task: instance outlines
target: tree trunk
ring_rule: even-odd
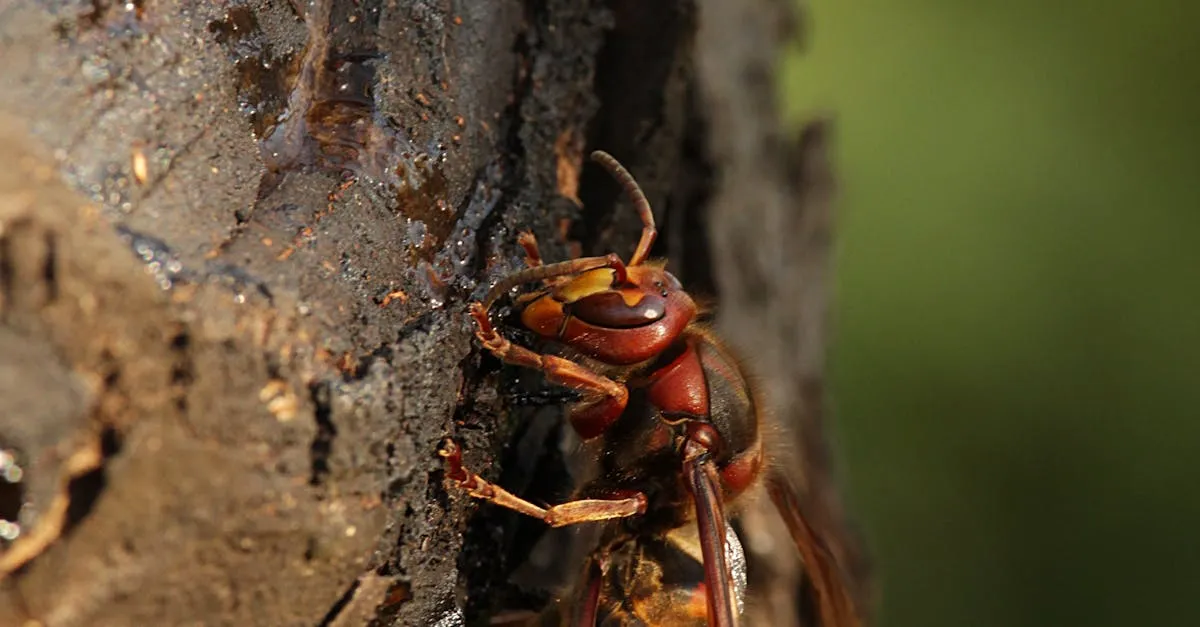
[[[533,229],[547,258],[630,249],[638,231],[636,216],[601,172],[583,164],[590,149],[607,149],[635,173],[656,209],[663,232],[657,248],[691,291],[722,296],[721,328],[756,361],[784,421],[796,425],[804,456],[796,470],[831,526],[841,524],[819,438],[830,209],[823,125],[797,144],[782,136],[774,104],[773,58],[789,33],[785,0],[668,2],[551,0],[391,1],[10,0],[0,4],[0,384],[0,448],[10,455],[9,483],[0,483],[0,519],[18,520],[21,534],[0,549],[0,625],[451,625],[540,601],[508,580],[531,544],[529,527],[444,489],[437,445],[453,434],[483,474],[529,488],[563,460],[544,444],[562,436],[556,419],[508,419],[537,411],[512,409],[513,376],[479,355],[464,308],[499,275],[521,265],[516,233]],[[780,625],[794,621],[795,566],[763,560],[761,586]]]

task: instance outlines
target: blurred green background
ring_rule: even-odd
[[[838,119],[838,162],[844,186],[839,218],[837,339],[833,368],[842,463],[855,513],[868,534],[882,581],[881,626],[1200,625],[1200,323],[1200,4],[1183,2],[888,1],[810,0],[809,38],[785,63],[785,108],[794,122],[816,109],[833,110]]]

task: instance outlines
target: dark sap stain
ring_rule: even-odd
[[[305,19],[309,36],[302,54],[289,56],[286,69],[265,44],[255,16],[244,6],[230,7],[225,20],[211,24],[209,29],[233,56],[242,74],[241,93],[260,141],[260,152],[269,174],[265,196],[285,172],[315,168],[352,175],[373,184],[388,205],[413,226],[409,232],[419,234],[409,244],[413,259],[431,259],[453,232],[457,211],[447,202],[448,183],[441,165],[446,153],[443,145],[417,146],[403,129],[378,109],[375,91],[377,80],[376,65],[384,60],[377,47],[380,1],[374,0],[356,4],[319,1],[309,4]],[[247,84],[265,79],[268,84],[255,90]]]
[[[237,74],[237,91],[240,110],[250,118],[254,137],[261,139],[277,122],[286,109],[290,86],[298,69],[298,59],[294,51],[276,51],[267,40],[253,11],[245,5],[233,5],[226,12],[225,19],[209,23],[208,30],[225,50],[235,66]]]

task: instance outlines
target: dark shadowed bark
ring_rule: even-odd
[[[785,0],[669,2],[575,0],[361,1],[12,0],[0,4],[0,442],[23,472],[18,483],[0,483],[0,518],[19,519],[22,535],[0,547],[0,625],[429,625],[537,606],[549,591],[513,581],[554,581],[554,567],[529,565],[542,536],[532,525],[445,491],[436,447],[443,436],[455,435],[473,466],[533,495],[563,490],[562,430],[554,407],[517,408],[514,393],[529,386],[476,349],[464,309],[495,277],[521,265],[515,234],[531,228],[548,258],[614,250],[627,255],[638,232],[637,218],[602,172],[583,162],[592,149],[608,149],[640,178],[663,228],[658,247],[688,288],[720,298],[720,326],[761,373],[782,422],[794,425],[801,454],[792,468],[827,526],[842,526],[820,430],[830,219],[826,126],[812,126],[801,141],[783,135],[775,109],[774,60],[793,23]],[[777,625],[796,621],[797,565],[759,554],[756,588]],[[779,532],[769,515],[752,511],[745,519],[748,550],[779,554],[754,538]],[[862,563],[847,543],[847,563]]]

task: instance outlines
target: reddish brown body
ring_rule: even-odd
[[[697,323],[697,305],[662,264],[645,261],[656,233],[649,205],[629,174],[606,153],[592,155],[613,174],[636,204],[644,224],[641,240],[627,265],[614,255],[543,265],[533,236],[521,235],[530,268],[501,281],[471,309],[482,345],[505,362],[542,371],[551,382],[579,391],[582,399],[569,410],[570,422],[583,439],[597,443],[599,475],[578,490],[573,501],[548,508],[537,507],[464,469],[458,447],[449,440],[441,453],[447,459],[448,477],[476,496],[544,520],[555,526],[608,520],[601,542],[588,561],[576,599],[559,606],[554,615],[574,627],[601,625],[700,626],[730,627],[737,624],[745,583],[737,537],[726,528],[725,507],[762,477],[764,464],[760,408],[738,362],[712,333]],[[580,354],[579,361],[538,353],[511,343],[493,328],[487,313],[492,303],[516,286],[539,281],[543,287],[518,297],[523,326]],[[821,581],[823,552],[811,546],[800,546],[818,592],[823,627],[850,627],[858,623],[836,572]],[[798,543],[819,544],[819,539],[799,537],[797,529],[807,529],[797,508],[781,506]]]

